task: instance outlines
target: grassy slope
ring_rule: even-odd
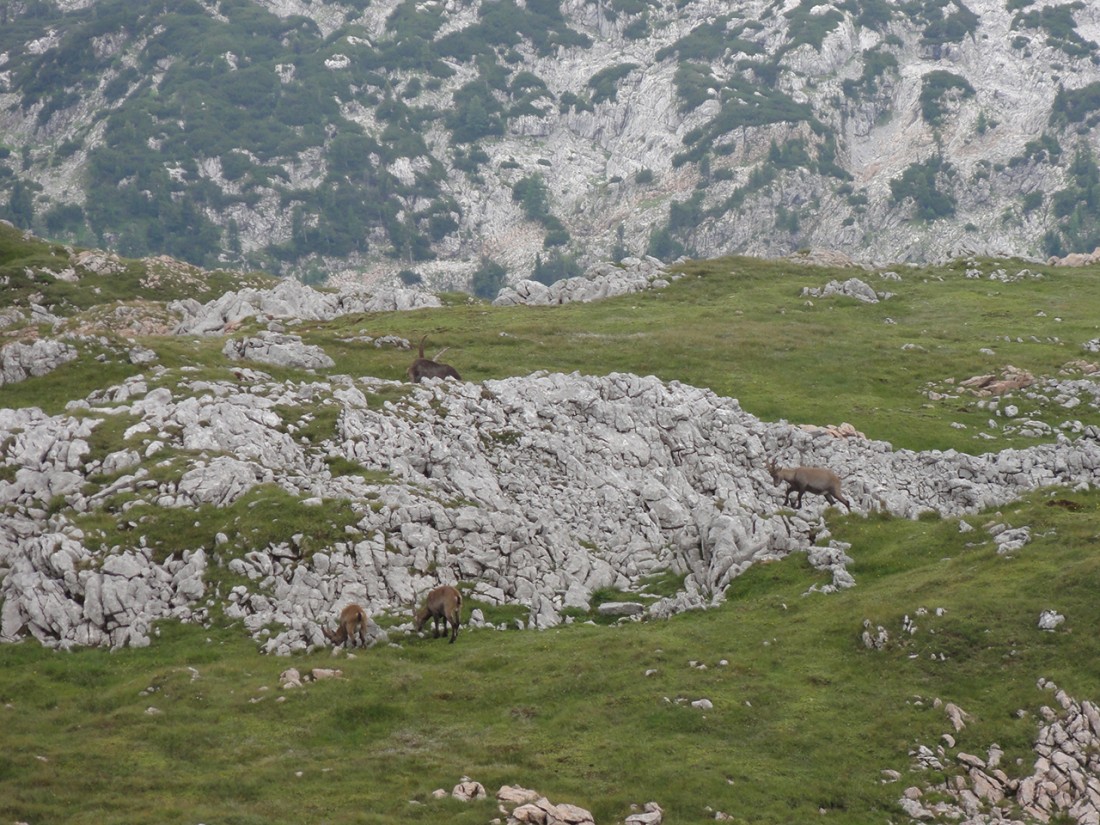
[[[805,822],[826,809],[829,822],[900,821],[896,798],[918,775],[884,786],[882,769],[908,770],[907,750],[919,742],[934,746],[950,725],[931,700],[953,701],[975,716],[958,749],[978,754],[995,741],[1005,748],[1009,774],[1030,772],[1036,709],[1050,700],[1034,684],[1043,675],[1080,698],[1100,699],[1096,546],[1100,533],[1100,495],[1058,492],[1079,509],[1052,506],[1046,493],[971,521],[1031,525],[1036,538],[1011,560],[997,556],[985,530],[960,534],[957,522],[848,517],[832,523],[834,535],[851,543],[856,588],[835,595],[802,594],[820,578],[800,556],[751,571],[733,584],[725,607],[659,622],[611,628],[577,625],[541,633],[464,632],[455,646],[413,639],[338,661],[345,678],[286,692],[277,689],[281,669],[333,665],[327,652],[286,660],[260,656],[240,627],[201,629],[168,625],[150,650],[51,652],[30,644],[0,646],[0,822],[489,822],[496,806],[430,798],[468,774],[491,789],[512,782],[591,809],[600,823],[620,821],[634,804],[656,799],[675,823],[714,821],[707,805],[745,823]],[[822,423],[846,421],[897,446],[988,449],[1025,440],[974,441],[988,416],[966,399],[932,403],[923,397],[925,385],[1012,364],[1046,374],[1080,354],[1078,343],[1097,336],[1100,296],[1095,270],[1051,270],[1045,280],[1016,284],[964,279],[960,267],[903,273],[903,283],[870,281],[900,295],[874,307],[834,298],[806,304],[797,291],[854,274],[735,259],[687,266],[689,276],[667,290],[585,306],[501,309],[460,302],[446,309],[351,318],[298,328],[337,359],[336,372],[400,378],[409,354],[337,341],[350,334],[429,336],[429,354],[442,347],[470,381],[548,370],[628,371],[712,387],[763,417]],[[87,364],[2,389],[4,406],[42,403],[58,412]],[[223,374],[219,342],[151,339],[172,382],[183,365]],[[865,619],[887,628],[896,642],[884,652],[867,652],[858,641]],[[1036,630],[1038,614],[1051,607],[1068,617],[1055,634]],[[945,612],[918,617],[916,634],[902,636],[902,618],[923,608]],[[138,368],[108,363],[112,381]],[[1069,414],[1044,408],[1040,416],[1056,424]],[[700,697],[715,703],[704,713],[686,704]],[[1004,343],[1006,333],[1042,342]],[[927,351],[901,352],[903,343],[919,343]]]
[[[799,556],[751,571],[735,583],[723,608],[661,622],[612,628],[578,625],[547,632],[464,632],[455,646],[419,639],[336,661],[345,677],[282,693],[277,676],[284,667],[332,666],[327,652],[287,660],[259,656],[237,628],[204,630],[167,625],[152,649],[47,653],[29,644],[1,648],[4,747],[0,757],[0,821],[133,822],[488,822],[492,806],[432,800],[429,792],[470,775],[492,788],[515,782],[590,808],[601,823],[620,820],[632,804],[657,799],[675,822],[707,822],[706,805],[754,824],[805,821],[825,807],[832,822],[859,823],[897,817],[894,802],[904,785],[881,785],[882,769],[908,770],[907,750],[919,742],[934,746],[950,725],[931,700],[955,701],[975,718],[959,738],[959,749],[978,754],[995,741],[1005,749],[1010,773],[1030,771],[1036,708],[1051,699],[1034,687],[1037,676],[1051,678],[1073,695],[1092,699],[1100,679],[1100,643],[1093,631],[1100,616],[1094,595],[1100,568],[1094,549],[1100,528],[1100,495],[1072,494],[1079,512],[1048,506],[1043,495],[1005,510],[1001,517],[1044,534],[1010,560],[997,556],[990,541],[971,547],[955,523],[855,518],[837,524],[837,536],[853,542],[855,588],[836,595],[803,594],[819,578]],[[884,652],[867,652],[858,641],[864,618],[886,627],[897,642]],[[1048,634],[1035,629],[1039,611],[1054,606],[1069,618],[1062,630]],[[903,639],[901,620],[921,607],[946,612],[917,618],[918,632]],[[701,698],[715,703],[706,713],[676,701]]]

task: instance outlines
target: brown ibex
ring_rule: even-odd
[[[788,504],[792,492],[798,492],[797,502],[793,505],[795,509],[800,509],[803,495],[806,491],[824,496],[831,505],[839,501],[851,512],[850,504],[841,492],[841,481],[837,474],[826,468],[801,466],[788,468],[778,466],[772,461],[766,465],[774,483],[786,482],[788,486],[784,499],[784,504]]]
[[[457,637],[461,618],[462,596],[459,590],[449,585],[443,585],[432,590],[428,593],[423,606],[414,613],[414,624],[416,632],[420,632],[429,618],[433,619],[433,638],[438,638],[440,624],[442,620],[445,636],[447,631],[447,624],[450,623],[450,643],[454,642]]]
[[[461,381],[461,377],[453,366],[435,361],[424,357],[424,346],[426,335],[421,338],[419,343],[418,358],[407,368],[407,375],[412,383],[419,383],[422,378],[444,378],[449,377]]]
[[[340,645],[353,646],[356,642],[356,637],[363,648],[367,647],[367,628],[369,619],[365,610],[359,604],[348,604],[339,614],[338,627],[335,633],[322,626],[322,632],[326,638],[333,642],[336,647]]]

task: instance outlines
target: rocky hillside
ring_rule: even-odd
[[[5,319],[0,374],[9,393],[81,357],[87,369],[64,386],[54,413],[28,402],[0,406],[0,640],[34,637],[48,645],[146,645],[158,619],[207,622],[215,615],[241,621],[269,652],[286,653],[323,643],[319,624],[350,599],[404,627],[411,603],[438,582],[464,582],[476,627],[513,623],[540,629],[600,612],[655,617],[719,603],[732,579],[755,563],[799,552],[834,575],[832,587],[849,587],[844,544],[832,541],[822,517],[825,501],[813,495],[793,511],[767,469],[768,462],[830,466],[840,473],[853,513],[964,516],[1049,485],[1089,486],[1100,474],[1096,381],[1066,379],[1048,384],[1040,401],[1082,415],[1049,443],[983,454],[898,449],[847,428],[762,421],[713,391],[626,373],[589,375],[542,372],[482,382],[429,379],[420,384],[337,372],[326,349],[296,331],[304,320],[364,319],[384,330],[387,314],[440,305],[436,296],[410,290],[321,292],[288,280],[234,291],[206,300],[134,301],[82,308],[32,295]],[[582,283],[554,285],[549,294],[581,300],[669,287],[654,261],[634,261],[634,269],[595,268]],[[110,256],[84,256],[80,267],[54,247],[55,267],[90,293],[111,281],[92,266],[112,267]],[[410,350],[409,341],[353,322],[356,335],[330,333],[330,345]],[[38,278],[43,291],[67,284],[23,260],[4,269],[8,289]],[[1006,553],[1028,541],[1026,527],[986,526]],[[207,286],[213,276],[176,264],[177,275]],[[115,261],[114,266],[141,271],[151,263]],[[23,240],[41,256],[50,248]]]
[[[1100,12],[1096,4],[1053,0],[836,0],[644,3],[635,0],[494,2],[230,0],[151,7],[114,0],[13,0],[0,9],[0,215],[49,237],[111,248],[131,256],[167,253],[196,264],[256,268],[314,279],[423,284],[432,289],[477,289],[490,297],[502,283],[532,277],[548,284],[603,260],[650,254],[662,260],[740,253],[775,256],[801,249],[833,249],[860,261],[937,260],[973,253],[1043,258],[1100,246],[1096,145],[1100,108]]]

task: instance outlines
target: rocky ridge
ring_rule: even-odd
[[[182,318],[175,329],[175,334],[222,334],[233,329],[247,318],[327,320],[346,314],[386,311],[397,311],[442,306],[439,298],[434,294],[418,289],[391,288],[366,290],[356,286],[347,286],[335,291],[318,291],[291,278],[282,280],[271,289],[249,288],[225,293],[222,297],[204,304],[192,299],[170,302],[166,308]]]
[[[533,280],[522,280],[511,286],[502,288],[492,303],[497,306],[518,305],[546,306],[597,300],[653,288],[660,289],[679,276],[669,274],[665,265],[657,259],[648,256],[642,259],[628,257],[617,264],[603,263],[590,266],[583,276],[561,279],[548,286]]]

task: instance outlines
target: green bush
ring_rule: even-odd
[[[963,4],[962,0],[910,0],[908,7],[916,11],[917,17],[926,23],[921,42],[927,46],[938,46],[943,44],[960,42],[968,36],[973,37],[977,29],[979,20],[978,16]]]
[[[775,227],[778,231],[788,233],[793,235],[798,233],[800,226],[800,220],[797,211],[792,210],[788,210],[781,204],[776,208]]]
[[[59,204],[48,210],[43,216],[43,222],[50,237],[57,237],[64,233],[74,234],[78,233],[84,224],[85,216],[83,208],[78,204]]]
[[[1032,140],[1027,142],[1021,155],[1010,159],[1008,168],[1014,168],[1025,163],[1036,163],[1043,162],[1056,163],[1060,157],[1062,152],[1059,142],[1051,135],[1045,133],[1038,139]]]
[[[485,137],[504,135],[503,108],[493,94],[487,82],[483,78],[467,84],[454,94],[452,112],[446,117],[446,125],[451,130],[455,140],[461,143],[471,143]]]
[[[719,217],[742,206],[747,198],[752,194],[762,191],[776,179],[777,173],[774,167],[769,164],[758,164],[752,171],[745,185],[737,189],[721,203],[707,211],[707,217]]]
[[[1094,113],[1100,110],[1100,81],[1095,81],[1079,89],[1068,90],[1060,86],[1053,101],[1049,121],[1050,125],[1064,126],[1075,123],[1095,124],[1097,119]]]
[[[242,152],[233,151],[226,154],[221,157],[221,163],[222,173],[226,180],[231,181],[235,181],[240,179],[252,168],[252,161]]]
[[[453,153],[452,163],[455,168],[466,173],[469,177],[476,177],[480,168],[491,160],[488,155],[480,146],[473,144],[468,147],[456,146]]]
[[[954,195],[939,188],[941,184],[950,181],[955,175],[952,165],[938,155],[922,163],[914,163],[907,168],[901,177],[891,181],[890,185],[893,201],[898,205],[910,198],[915,204],[915,217],[920,220],[931,221],[940,218],[954,216],[956,204]]]
[[[1082,141],[1077,148],[1069,168],[1071,183],[1064,189],[1054,193],[1051,200],[1051,211],[1058,220],[1056,232],[1059,240],[1058,247],[1069,252],[1090,252],[1100,245],[1100,171],[1088,142]]]
[[[1086,4],[1079,1],[1065,4],[1048,6],[1041,9],[1018,13],[1013,19],[1012,28],[1024,27],[1039,29],[1045,32],[1047,45],[1061,50],[1071,57],[1082,58],[1095,55],[1100,47],[1096,42],[1084,39],[1078,32],[1074,12],[1084,9]]]
[[[969,98],[975,96],[975,90],[965,78],[944,70],[935,70],[923,75],[920,99],[921,112],[926,122],[933,126],[942,125],[946,109],[945,103],[948,98]]]
[[[730,29],[729,24],[735,19],[730,15],[720,15],[711,22],[702,23],[675,43],[656,51],[656,58],[659,62],[677,54],[682,61],[716,62],[728,50],[753,55],[761,54],[762,47],[754,42],[739,37],[748,28],[745,23]]]
[[[674,237],[670,229],[666,226],[655,230],[651,235],[647,244],[646,254],[662,261],[669,262],[675,260],[685,253],[685,246]]]
[[[850,180],[853,176],[837,163],[837,151],[836,140],[834,134],[827,134],[818,147],[817,168],[820,173],[842,180]]]
[[[548,189],[542,176],[538,174],[533,174],[525,177],[512,186],[512,202],[521,203],[526,219],[542,222],[550,215]]]
[[[772,139],[769,150],[768,162],[778,169],[797,169],[802,168],[813,169],[813,162],[806,148],[806,142],[802,139],[789,140],[781,146]]]
[[[592,103],[586,98],[577,95],[571,92],[563,92],[559,98],[559,112],[565,113],[571,110],[576,112],[589,111],[595,111]]]
[[[419,3],[414,0],[403,0],[390,14],[386,22],[386,28],[397,41],[413,40],[432,41],[443,23],[442,9],[440,7]]]
[[[623,39],[636,41],[646,39],[649,35],[651,30],[648,20],[643,16],[632,21],[623,28]]]
[[[613,101],[617,100],[618,82],[640,66],[635,63],[624,63],[602,69],[589,79],[588,86],[593,89],[592,103],[596,104],[605,101]]]
[[[861,75],[859,80],[846,79],[842,85],[846,96],[852,98],[867,97],[875,93],[888,79],[892,75],[896,78],[898,71],[898,61],[894,54],[879,48],[864,53]]]
[[[892,17],[891,7],[886,0],[857,0],[858,13],[855,21],[861,26],[879,31],[885,30]]]
[[[428,234],[432,241],[439,242],[448,235],[458,230],[459,224],[454,215],[461,214],[458,205],[452,200],[434,201],[429,208],[417,213],[418,220],[422,222],[426,220]]]
[[[817,123],[811,106],[807,103],[796,102],[790,96],[771,85],[764,86],[751,82],[740,76],[733,76],[721,90],[722,104],[719,112],[709,123],[691,130],[684,138],[685,145],[697,155],[713,144],[717,138],[740,128],[784,122],[792,123],[807,122],[813,124]],[[763,78],[768,77],[769,69],[765,66],[754,66]]]
[[[138,81],[140,76],[137,70],[132,67],[125,67],[106,84],[103,88],[103,93],[105,100],[109,103],[114,103],[123,98],[128,91],[130,86]]]
[[[540,56],[550,56],[560,46],[574,46],[585,47],[591,43],[588,37],[570,28],[556,0],[529,0],[522,8],[512,0],[501,0],[497,2],[480,4],[478,24],[445,36],[436,43],[437,54],[467,61],[478,55],[492,55],[502,47],[515,47],[525,39],[531,42]]]
[[[32,185],[16,178],[9,191],[6,207],[0,205],[0,218],[7,220],[21,229],[29,229],[33,226],[35,212]]]
[[[702,191],[696,191],[691,198],[685,201],[675,201],[670,204],[668,221],[667,226],[670,231],[675,232],[686,229],[690,230],[696,227],[703,219],[702,198]]]
[[[721,88],[721,84],[713,75],[708,65],[688,62],[681,62],[678,66],[674,75],[674,82],[680,102],[679,109],[682,113],[692,111],[707,100]]]
[[[543,244],[543,249],[548,249],[567,246],[570,242],[571,238],[570,233],[563,226],[559,226],[548,231],[544,237]]]
[[[483,255],[478,268],[472,276],[470,287],[473,294],[478,297],[489,300],[494,299],[505,284],[507,273],[506,268]]]
[[[793,49],[806,43],[820,51],[825,37],[844,21],[844,15],[835,8],[830,7],[823,13],[815,12],[816,7],[828,4],[827,0],[803,0],[799,5],[785,13],[789,21],[786,49]]]
[[[574,257],[557,249],[553,249],[544,260],[541,255],[536,255],[535,263],[531,278],[546,285],[550,285],[559,280],[578,276],[582,274],[581,267]]]
[[[510,94],[515,98],[526,96],[531,97],[552,96],[545,82],[539,77],[530,71],[526,70],[521,70],[512,78],[509,89]]]

